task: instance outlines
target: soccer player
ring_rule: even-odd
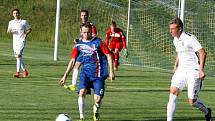
[[[23,72],[23,77],[27,77],[29,74],[26,68],[25,67],[23,59],[23,53],[25,45],[25,39],[26,39],[28,35],[32,30],[30,26],[26,20],[21,19],[20,14],[20,13],[19,9],[13,9],[12,12],[12,14],[14,18],[13,20],[9,21],[7,32],[8,33],[12,33],[13,35],[13,48],[14,54],[16,58],[16,72],[14,76],[14,77],[19,78],[20,76],[20,68],[22,68]]]
[[[123,32],[119,27],[118,29],[115,21],[112,21],[110,28],[106,31],[106,44],[113,53],[114,66],[114,70],[117,70],[119,65],[119,53],[122,49],[123,47],[124,49],[124,54],[126,58],[128,55],[128,53],[126,45],[126,38]],[[112,39],[112,40],[109,44],[110,39]]]
[[[102,42],[102,40],[96,37],[92,37],[91,34],[91,29],[89,24],[83,24],[82,27],[82,33],[81,33],[83,38],[75,45],[71,54],[72,59],[71,59],[69,63],[66,71],[64,75],[60,81],[59,80],[59,84],[64,85],[65,82],[69,73],[73,67],[75,63],[76,59],[78,59],[82,58],[82,68],[80,74],[80,80],[78,89],[79,95],[78,101],[80,116],[80,120],[84,120],[85,118],[85,112],[84,114],[85,106],[85,98],[86,94],[90,94],[90,88],[94,88],[94,103],[95,103],[93,107],[94,117],[93,115],[94,121],[99,121],[99,109],[101,106],[101,102],[104,95],[105,88],[104,87],[106,78],[108,77],[108,63],[109,65],[109,75],[111,80],[114,80],[113,62],[112,61],[111,53],[107,46]]]
[[[167,106],[167,121],[171,121],[173,120],[173,116],[176,108],[176,101],[177,97],[184,88],[185,87],[187,87],[188,99],[189,104],[192,106],[197,108],[205,114],[206,121],[211,121],[211,109],[206,107],[202,101],[198,98],[198,94],[201,88],[202,82],[203,81],[205,76],[204,69],[205,62],[206,58],[206,54],[205,50],[198,41],[195,36],[189,33],[184,32],[183,29],[183,25],[182,21],[178,18],[174,18],[176,19],[171,20],[169,25],[171,34],[174,38],[173,42],[177,53],[173,72],[174,72],[171,83],[169,99]]]
[[[87,23],[89,24],[91,29],[92,35],[94,38],[97,34],[97,31],[95,25],[91,22],[88,21],[89,16],[89,12],[86,10],[81,10],[80,14],[82,23],[81,25],[80,26],[80,36],[79,38],[74,40],[74,44],[75,44],[80,40],[82,39],[81,31],[81,27],[83,23],[84,24]],[[78,60],[77,59],[73,70],[72,79],[72,85],[66,86],[66,85],[64,86],[65,88],[71,90],[69,91],[74,91],[75,89],[75,88],[77,81],[79,69],[81,65],[81,63],[79,59]]]

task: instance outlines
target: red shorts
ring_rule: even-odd
[[[112,41],[109,46],[110,50],[112,50],[119,49],[117,50],[121,51],[123,47],[123,43],[121,42],[116,42]]]

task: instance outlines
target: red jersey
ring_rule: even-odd
[[[123,44],[123,48],[126,48],[126,38],[123,32],[120,28],[115,28],[115,32],[111,32],[111,28],[109,28],[106,32],[106,43],[107,47],[109,44],[109,40],[112,39],[111,43],[112,42],[118,43],[122,42]]]
[[[91,25],[91,29],[92,35],[93,37],[97,35],[97,31],[95,25],[91,22],[88,23]],[[80,34],[81,32],[81,26],[83,25],[80,25]]]

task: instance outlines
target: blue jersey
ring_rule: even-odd
[[[75,50],[78,51],[78,56],[77,61],[82,62],[82,68],[81,73],[84,73],[88,75],[88,76],[92,78],[103,77],[107,77],[108,75],[108,63],[107,58],[105,54],[110,54],[110,52],[109,50],[102,41],[102,40],[96,37],[93,37],[91,41],[87,42],[79,41],[75,46]]]

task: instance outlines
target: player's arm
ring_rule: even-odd
[[[63,77],[59,80],[59,83],[61,86],[64,85],[65,82],[69,74],[73,68],[75,64],[77,56],[78,56],[78,52],[77,48],[73,48],[71,55],[71,60],[69,62],[66,70]]]
[[[111,53],[112,54],[111,52],[106,45],[102,42],[101,43],[101,49],[103,53],[107,56],[109,67],[109,76],[111,81],[113,81],[115,77],[113,66],[113,61]]]
[[[177,68],[179,63],[178,54],[176,56],[175,63],[173,68],[173,72],[174,74]]]
[[[7,33],[12,33],[12,28],[10,22],[9,22],[8,26]]]
[[[199,55],[199,63],[200,69],[199,67],[200,71],[200,79],[203,80],[205,76],[204,69],[204,67],[206,59],[206,52],[204,48],[202,48],[198,51]]]
[[[25,36],[25,39],[28,35],[29,34],[30,34],[32,30],[32,28],[30,28],[24,32]]]
[[[94,38],[97,34],[97,31],[95,25],[93,23],[92,28],[92,35]]]
[[[122,31],[121,34],[121,39],[123,44],[123,48],[126,49],[127,49],[126,42],[126,37]]]
[[[128,55],[128,52],[126,44],[126,37],[122,31],[121,34],[121,38],[123,45],[124,51],[124,55],[127,59]]]
[[[110,34],[109,32],[106,32],[106,45],[109,46]]]

